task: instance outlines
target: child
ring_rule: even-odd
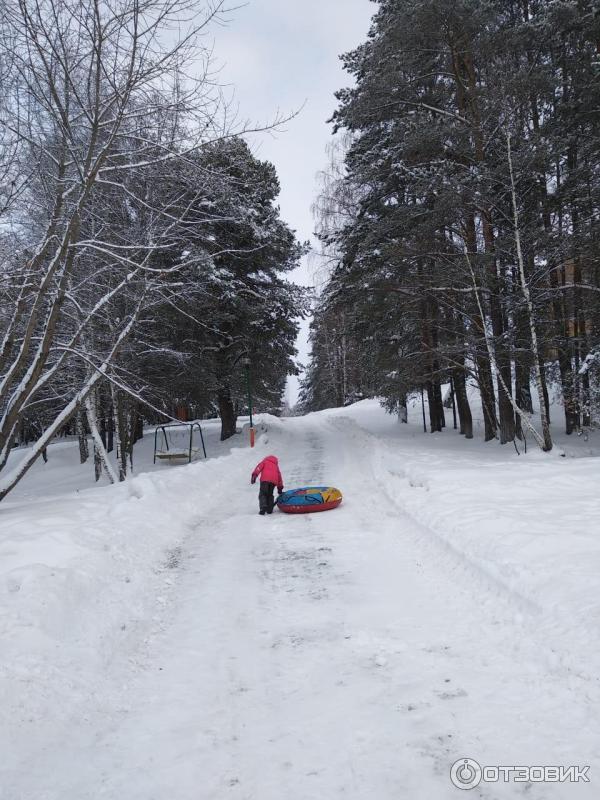
[[[279,468],[277,456],[269,455],[257,465],[252,474],[250,483],[254,484],[258,476],[260,476],[259,507],[259,515],[272,514],[275,502],[274,499],[274,490],[276,485],[280,494],[283,490],[283,479]]]

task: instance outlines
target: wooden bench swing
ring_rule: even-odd
[[[201,453],[207,459],[205,444],[202,429],[200,423],[196,422],[192,423],[174,423],[170,425],[162,425],[157,427],[155,431],[154,444],[154,455],[153,462],[155,465],[157,459],[170,462],[183,461],[192,462],[193,458]],[[180,433],[184,433],[186,428],[189,429],[189,440],[186,436],[186,448],[174,447],[174,435],[177,429]],[[199,447],[194,448],[194,434],[195,428],[200,433],[201,450]],[[163,436],[159,440],[159,433]]]

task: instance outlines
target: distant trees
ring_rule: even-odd
[[[401,407],[405,392],[423,388],[429,398],[430,430],[439,431],[446,425],[441,385],[451,383],[462,433],[473,435],[466,381],[478,385],[484,410],[485,438],[508,442],[528,431],[546,451],[551,448],[549,384],[559,392],[569,433],[591,422],[599,374],[593,354],[600,343],[600,261],[597,248],[600,205],[600,13],[593,1],[556,3],[549,0],[380,0],[368,41],[344,57],[345,68],[356,78],[356,87],[339,92],[334,124],[349,137],[342,183],[350,187],[357,204],[352,216],[324,233],[328,249],[334,246],[338,256],[321,300],[334,314],[351,308],[352,325],[377,368],[376,393],[383,395],[390,407]],[[541,431],[533,429],[530,420],[532,380],[541,406]],[[322,357],[316,350],[304,394],[311,395],[310,373],[318,372]]]
[[[82,461],[88,457],[86,434],[91,431],[97,477],[104,468],[110,480],[125,477],[131,446],[140,434],[142,406],[173,414],[178,393],[187,402],[197,390],[202,411],[215,406],[223,392],[235,397],[230,374],[242,350],[253,359],[266,354],[263,394],[281,392],[287,372],[293,371],[294,314],[303,312],[302,294],[276,275],[291,268],[301,249],[280,219],[274,201],[278,188],[272,166],[256,161],[227,124],[227,112],[210,72],[210,53],[202,38],[207,27],[222,11],[221,0],[200,4],[182,0],[123,0],[115,5],[97,2],[5,0],[0,7],[0,500],[16,485],[57,432],[74,419]],[[35,441],[32,449],[5,467],[16,438]],[[120,453],[118,476],[106,456],[116,443]],[[250,350],[257,330],[263,331],[262,348]],[[231,434],[231,416],[224,415],[224,428]]]

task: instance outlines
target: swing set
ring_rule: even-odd
[[[201,424],[197,422],[188,424],[182,423],[158,426],[155,431],[154,444],[154,455],[153,464],[158,460],[172,462],[185,460],[189,463],[202,452],[206,460],[207,456]],[[201,450],[196,439],[194,443],[194,433],[197,429],[200,435]]]

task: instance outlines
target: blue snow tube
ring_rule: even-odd
[[[324,511],[333,509],[339,506],[342,501],[342,493],[337,488],[331,487],[304,487],[284,492],[277,498],[277,505],[280,511],[291,514],[307,513]]]

